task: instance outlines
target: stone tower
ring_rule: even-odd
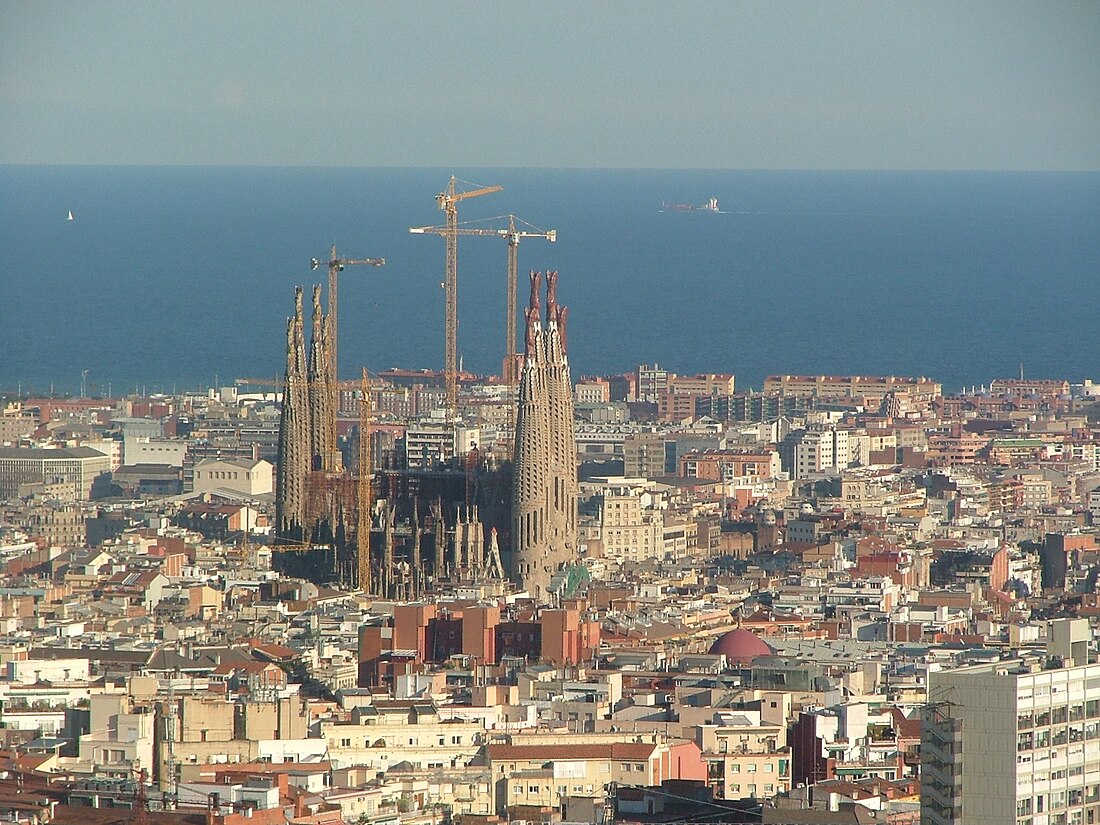
[[[322,311],[321,302],[321,285],[315,285],[313,292],[312,334],[308,366],[310,422],[310,440],[312,460],[312,469],[333,472],[339,472],[339,453],[334,440],[336,430],[335,421],[336,411],[333,404],[335,397],[332,386],[328,358],[328,342],[329,324]]]
[[[339,452],[335,442],[335,395],[328,370],[327,343],[328,323],[321,310],[320,287],[316,286],[313,293],[312,334],[307,354],[304,326],[303,293],[300,287],[295,288],[295,316],[287,321],[287,362],[280,425],[276,490],[276,533],[281,538],[296,541],[309,540],[320,514],[310,511],[310,474],[316,471],[334,473],[340,470]]]
[[[295,315],[287,321],[287,360],[280,425],[276,503],[276,531],[279,536],[300,540],[305,526],[305,478],[310,469],[310,424],[302,297],[302,289],[298,286],[295,291]]]
[[[515,439],[512,499],[512,578],[538,600],[546,600],[553,575],[563,566],[576,560],[577,552],[577,491],[576,454],[571,381],[566,351],[566,309],[556,303],[557,272],[547,272],[546,320],[544,324],[540,303],[541,273],[531,272],[530,306],[525,310],[526,324],[525,358],[520,384]]]

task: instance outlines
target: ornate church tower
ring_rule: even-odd
[[[336,411],[333,405],[335,397],[330,381],[330,371],[328,363],[328,324],[321,307],[321,285],[315,285],[313,292],[312,334],[308,367],[308,395],[310,418],[310,431],[311,469],[332,472],[339,471],[339,453],[335,442],[336,430]]]
[[[280,425],[276,506],[276,531],[280,537],[300,540],[305,524],[305,477],[310,468],[309,446],[310,442],[310,425],[302,298],[302,289],[298,286],[295,291],[295,315],[287,322],[287,362]]]
[[[571,381],[566,351],[566,308],[558,306],[556,296],[557,272],[547,272],[547,316],[544,326],[540,303],[541,273],[531,272],[530,306],[526,309],[526,348],[518,400],[513,477],[512,578],[539,600],[546,600],[552,577],[562,566],[575,561],[577,551],[577,487],[575,438]]]

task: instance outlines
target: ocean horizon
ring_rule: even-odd
[[[520,302],[525,300],[527,269],[558,269],[561,301],[570,307],[569,347],[573,375],[622,372],[654,361],[677,373],[733,372],[739,388],[758,387],[769,373],[929,375],[950,390],[1018,375],[1079,380],[1099,377],[1100,328],[1092,295],[1100,268],[1100,172],[750,171],[746,170],[454,169],[460,179],[505,190],[459,204],[460,222],[512,214],[544,230],[557,229],[557,243],[528,238],[519,244]],[[286,317],[293,311],[293,286],[323,281],[326,269],[310,270],[311,257],[326,259],[332,243],[345,258],[385,257],[386,267],[347,267],[340,279],[340,360],[342,377],[390,367],[443,367],[443,240],[408,234],[409,227],[443,223],[434,195],[447,185],[452,169],[322,167],[0,166],[0,391],[76,391],[87,369],[89,391],[182,390],[229,384],[237,377],[270,377],[283,371]],[[497,374],[503,354],[506,244],[500,238],[463,238],[459,242],[459,354],[470,371]],[[660,210],[663,202],[702,204],[715,196],[722,212]]]

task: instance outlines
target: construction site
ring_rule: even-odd
[[[328,266],[327,284],[314,284],[308,321],[303,287],[295,287],[293,313],[286,322],[286,373],[274,382],[282,393],[276,479],[275,567],[287,575],[358,589],[383,599],[412,600],[443,589],[468,588],[482,596],[502,595],[513,585],[546,594],[554,574],[576,554],[576,466],[573,452],[571,387],[565,353],[565,309],[556,304],[556,273],[547,273],[546,325],[541,312],[541,273],[532,272],[523,351],[517,349],[518,245],[526,237],[556,242],[556,230],[543,231],[511,215],[460,224],[457,215],[460,201],[501,191],[500,185],[466,188],[454,176],[436,199],[445,219],[442,225],[411,227],[409,233],[435,235],[444,239],[444,368],[441,373],[392,371],[374,375],[360,365],[357,380],[341,380],[338,359],[339,279],[347,266],[384,267],[384,258],[342,259],[333,245],[328,260],[311,259],[312,270]],[[459,397],[462,376],[458,359],[457,245],[459,236],[499,237],[506,241],[506,334],[493,408],[497,436],[482,443],[464,436],[470,400]],[[428,421],[421,436],[426,446],[419,451],[414,435],[388,423],[387,411],[400,407],[407,414],[412,406]],[[411,380],[416,404],[409,404]]]

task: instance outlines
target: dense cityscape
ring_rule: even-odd
[[[1092,627],[1100,613],[1100,386],[1087,381],[993,377],[986,385],[952,393],[927,376],[771,375],[760,390],[738,390],[733,373],[680,375],[648,363],[627,374],[571,377],[557,272],[532,272],[518,355],[510,338],[498,376],[398,368],[338,381],[335,281],[346,263],[333,248],[328,289],[297,290],[288,322],[285,375],[175,395],[8,397],[0,417],[0,665],[0,809],[11,821],[200,823],[659,822],[813,823],[1096,822],[1100,812],[1100,673]]]
[[[1100,6],[1093,0],[884,3],[732,0],[565,2],[9,0],[0,3],[0,825],[1100,825],[1100,329],[1095,298],[1100,250]]]

